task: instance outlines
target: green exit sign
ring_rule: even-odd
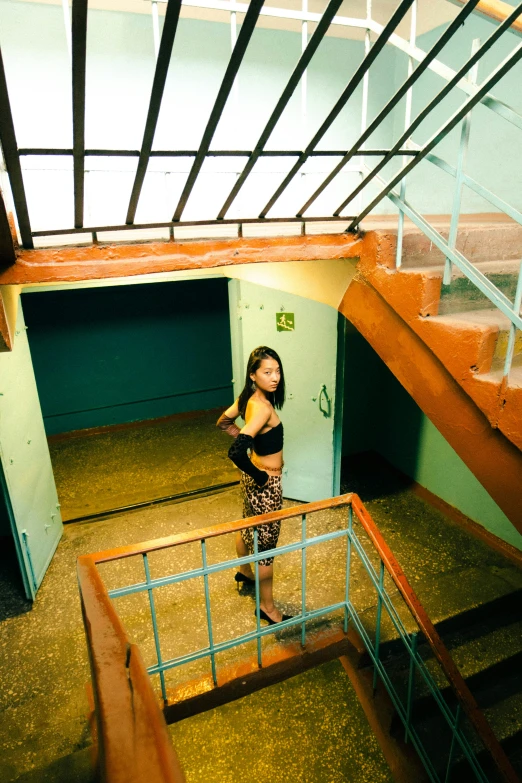
[[[278,332],[285,331],[295,331],[295,320],[294,313],[278,312],[280,313],[276,313],[276,327]]]

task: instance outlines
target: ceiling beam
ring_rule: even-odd
[[[76,228],[82,228],[84,217],[84,181],[85,177],[84,168],[85,146],[85,91],[88,0],[73,0],[72,7],[72,95],[73,117],[73,148],[74,170],[74,223]]]
[[[19,229],[23,245],[27,248],[33,248],[33,243],[27,203],[14,126],[9,97],[5,72],[1,50],[0,53],[0,142],[11,187]]]
[[[245,238],[229,240],[205,240],[173,242],[168,241],[130,244],[98,245],[41,249],[19,252],[16,264],[0,272],[0,285],[31,285],[37,283],[54,283],[129,277],[148,274],[169,273],[175,271],[202,269],[216,270],[220,267],[238,264],[296,261],[305,261],[354,258],[360,256],[362,241],[358,235],[341,234],[262,238]]]
[[[181,0],[169,0],[166,12],[158,55],[143,138],[139,159],[127,212],[126,223],[133,224],[143,183],[151,154],[153,142],[160,110],[175,38],[181,7]]]
[[[5,268],[15,263],[16,257],[14,242],[8,215],[2,193],[0,190],[0,268]]]
[[[176,221],[180,221],[185,207],[208,152],[215,132],[221,117],[252,35],[261,10],[264,0],[251,0],[222,82],[199,147],[198,151],[172,219]]]

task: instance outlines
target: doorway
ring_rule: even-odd
[[[218,410],[231,404],[232,378],[226,280],[220,278],[147,284],[67,289],[22,295],[35,376],[64,521],[73,521],[238,480],[224,456],[215,455],[220,436],[214,425]]]

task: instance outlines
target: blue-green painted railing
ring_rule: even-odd
[[[112,599],[147,592],[149,601],[157,661],[147,669],[150,675],[159,675],[162,698],[168,703],[166,671],[208,657],[214,683],[217,687],[216,655],[224,651],[250,641],[256,641],[258,666],[263,667],[261,638],[294,627],[299,630],[302,646],[306,645],[306,622],[341,610],[343,631],[347,634],[350,623],[363,641],[374,668],[374,688],[382,682],[405,729],[405,740],[415,748],[432,782],[449,781],[454,760],[465,761],[475,780],[485,783],[494,779],[514,782],[518,779],[421,605],[357,495],[347,495],[333,500],[309,504],[251,519],[194,532],[183,540],[183,536],[147,544],[144,548],[125,548],[92,556],[95,562],[113,561],[133,554],[142,555],[145,575],[144,581],[110,590],[108,594]],[[191,653],[163,660],[153,590],[201,577],[204,583],[208,645]],[[222,642],[214,642],[209,576],[248,563],[254,562],[255,580],[256,629]],[[301,551],[301,612],[290,619],[272,626],[262,627],[260,621],[259,560],[271,554],[276,556]],[[332,541],[345,542],[344,600],[307,610],[307,552],[312,547],[318,547]],[[152,579],[147,555],[152,551],[195,541],[200,541],[202,567]],[[425,693],[430,695],[447,728],[448,747],[436,748],[437,759],[445,758],[444,765],[435,762],[433,748],[428,748],[415,719],[414,696],[420,682]],[[211,564],[207,560],[206,540],[210,538],[235,532],[247,526],[254,528],[254,555]],[[383,613],[388,617],[409,660],[409,670],[405,697],[401,696],[400,689],[382,656],[381,630]],[[301,516],[301,539],[259,554],[257,524]],[[355,556],[359,559],[375,593],[376,618],[373,634],[351,596]],[[347,511],[345,524],[341,528],[309,538],[307,531],[307,519],[310,514],[331,507],[343,508]],[[456,707],[449,704],[418,652],[419,630],[431,646],[451,688]],[[399,602],[407,607],[415,622],[415,632],[409,632],[399,614],[396,595],[392,595],[384,584],[387,571],[399,592]],[[495,767],[495,777],[491,778],[477,754],[484,751],[484,744],[489,752],[488,763]],[[360,523],[370,540],[364,541],[358,529]],[[373,564],[377,553],[378,565]]]
[[[469,144],[472,109],[479,101],[496,111],[499,102],[495,100],[495,107],[480,94],[486,92],[484,85],[493,84],[502,76],[509,63],[519,62],[522,55],[522,44],[518,44],[513,51],[481,85],[477,84],[477,72],[479,61],[501,36],[510,33],[510,25],[522,14],[522,4],[518,4],[483,44],[478,38],[473,41],[471,56],[467,64],[460,69],[458,75],[463,75],[469,65],[468,81],[475,93],[430,139],[423,147],[412,141],[411,134],[423,114],[428,112],[426,108],[411,125],[411,88],[406,106],[406,130],[400,141],[401,145],[417,152],[416,158],[404,164],[404,176],[396,175],[390,183],[386,183],[375,173],[365,166],[367,180],[375,178],[385,187],[371,203],[371,210],[386,195],[399,210],[396,262],[397,269],[401,266],[405,215],[445,254],[446,260],[442,285],[450,286],[452,282],[452,268],[454,264],[509,320],[509,333],[503,374],[506,379],[509,375],[513,360],[517,330],[522,330],[522,258],[520,266],[516,290],[513,302],[507,297],[468,259],[456,249],[458,228],[461,211],[463,187],[467,187],[494,206],[498,211],[522,226],[522,212],[465,173],[465,167]],[[406,176],[423,158],[455,178],[455,185],[448,241],[406,201]],[[456,167],[452,166],[431,151],[458,123],[462,125]],[[506,121],[522,129],[522,117],[511,109],[507,113],[496,112]],[[430,110],[438,105],[447,87],[429,103]],[[352,227],[369,211],[368,207],[352,223]],[[400,182],[400,194],[393,190],[393,184]]]

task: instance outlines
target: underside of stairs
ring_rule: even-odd
[[[358,328],[504,511],[518,530],[522,531],[522,515],[519,499],[522,473],[522,333],[517,332],[512,367],[508,377],[504,377],[504,361],[508,344],[509,320],[455,267],[450,286],[443,285],[444,256],[420,230],[410,224],[405,230],[401,267],[396,269],[396,234],[375,218],[361,226],[373,251],[361,254],[356,275],[339,308]],[[522,225],[494,220],[490,222],[462,221],[456,247],[513,302],[521,262]],[[449,220],[441,218],[434,226],[444,237],[448,236]]]

